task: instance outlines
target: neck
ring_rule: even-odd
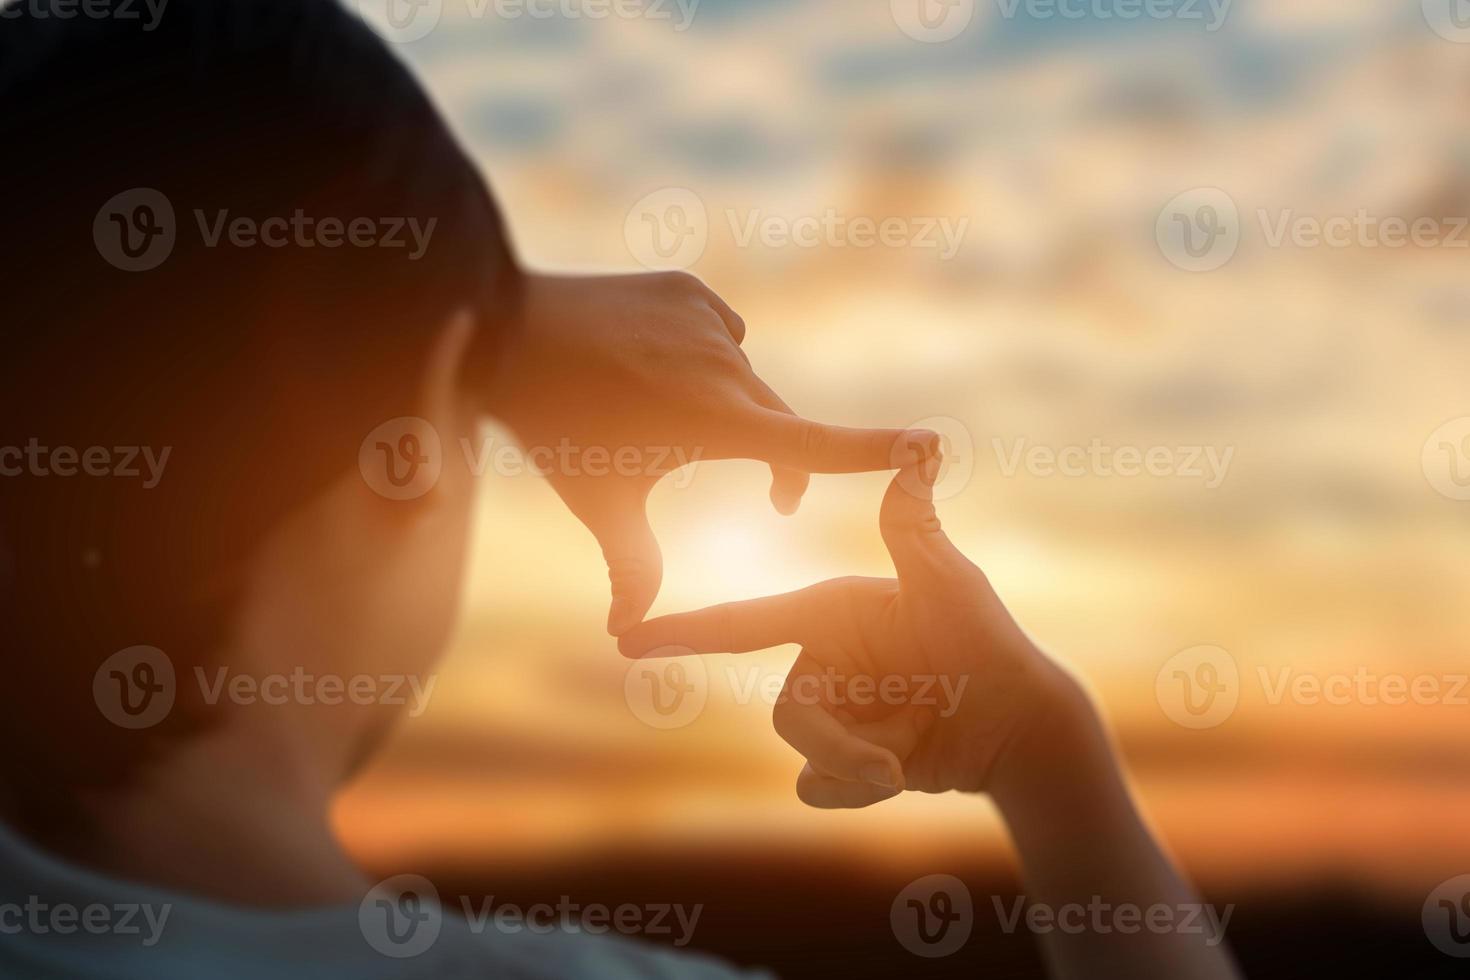
[[[331,781],[323,777],[319,750],[307,733],[276,727],[232,730],[229,725],[202,734],[166,752],[157,764],[124,788],[89,794],[81,802],[83,832],[62,840],[38,839],[58,853],[111,875],[191,893],[221,902],[262,907],[296,907],[357,901],[368,884],[340,846],[330,826]]]

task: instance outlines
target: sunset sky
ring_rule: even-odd
[[[445,0],[446,29],[402,48],[491,179],[523,258],[538,269],[641,271],[625,229],[635,204],[666,187],[691,190],[705,210],[708,244],[691,268],[745,316],[751,362],[799,413],[846,425],[936,424],[949,440],[952,471],[938,510],[956,543],[984,569],[1024,627],[1093,686],[1120,736],[1148,811],[1183,861],[1203,879],[1302,879],[1328,869],[1392,891],[1470,868],[1469,688],[1450,690],[1470,669],[1470,504],[1435,491],[1436,429],[1470,413],[1470,307],[1463,249],[1273,247],[1268,229],[1284,215],[1442,217],[1470,209],[1470,48],[1435,36],[1414,4],[1238,1],[1222,30],[1146,22],[1083,32],[1068,22],[1002,18],[985,2],[966,36],[948,45],[921,45],[895,28],[886,0],[702,3],[687,32],[658,21],[476,18]],[[402,724],[393,747],[339,805],[340,826],[356,852],[379,865],[421,852],[497,859],[607,852],[657,840],[712,847],[819,839],[861,861],[904,863],[918,853],[1000,845],[1000,830],[984,802],[908,797],[858,813],[814,813],[794,798],[798,759],[772,732],[767,703],[737,703],[749,671],[784,672],[794,649],[707,660],[708,706],[690,725],[659,731],[641,721],[624,696],[628,666],[603,631],[608,585],[597,545],[535,475],[483,475],[482,504],[463,624],[426,716]],[[876,525],[886,474],[817,477],[797,517],[773,513],[758,463],[699,463],[690,482],[665,480],[650,505],[667,566],[655,613],[782,591],[841,574],[891,574]],[[808,248],[739,241],[751,217],[828,215],[942,221],[966,230],[952,258],[924,246]],[[1156,241],[1156,219],[1174,195],[1199,187],[1223,189],[1240,209],[1240,249],[1222,269],[1193,273],[1174,267]],[[1194,731],[1170,720],[1155,685],[1173,656],[1203,645],[1223,649],[1239,668],[1238,707],[1218,726]],[[1310,703],[1284,686],[1301,677],[1435,678],[1442,694],[1430,704]],[[1091,445],[1167,450],[1179,471],[1165,476],[1048,473],[1015,459]]]

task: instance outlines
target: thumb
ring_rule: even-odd
[[[608,633],[619,636],[641,623],[659,592],[662,575],[662,559],[660,549],[646,515],[646,497],[640,496],[626,501],[588,524],[601,547],[608,568],[612,597],[607,624]]]
[[[933,578],[973,567],[948,538],[944,532],[934,507],[933,488],[938,477],[942,460],[938,452],[928,452],[919,463],[902,468],[888,486],[880,512],[880,531],[901,580]]]

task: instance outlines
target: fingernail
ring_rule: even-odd
[[[871,763],[862,767],[859,771],[860,778],[865,782],[886,789],[901,789],[900,784],[893,774],[891,767],[884,763]]]
[[[940,449],[939,435],[933,431],[922,429],[906,431],[904,438],[913,449],[915,462],[929,459],[939,455]]]
[[[925,457],[919,468],[920,480],[928,487],[933,487],[937,481],[942,465],[942,457],[936,453]]]

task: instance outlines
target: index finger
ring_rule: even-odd
[[[743,453],[753,459],[814,473],[850,473],[897,469],[913,465],[938,452],[938,436],[931,431],[881,428],[869,429],[827,425],[784,412],[761,407],[751,418],[738,442]]]
[[[638,625],[619,638],[619,650],[624,656],[632,658],[678,656],[693,653],[743,653],[802,641],[807,631],[804,626],[819,595],[820,585],[781,595],[721,604],[694,611],[656,618]]]

